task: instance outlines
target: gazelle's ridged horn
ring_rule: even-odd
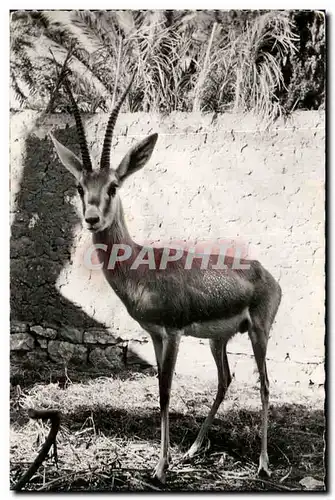
[[[118,114],[123,103],[126,97],[133,82],[135,75],[135,71],[126,89],[113,109],[109,118],[106,130],[103,147],[101,158],[101,164],[100,169],[109,169],[110,165],[110,153],[113,133]]]
[[[81,152],[83,167],[88,171],[92,171],[92,166],[88,148],[83,125],[80,114],[80,112],[69,85],[67,78],[64,78],[64,85],[67,92],[70,98],[74,117],[75,119],[77,131]]]

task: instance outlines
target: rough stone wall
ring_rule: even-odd
[[[129,179],[122,189],[122,200],[130,233],[137,242],[149,241],[235,239],[248,244],[251,256],[258,258],[280,282],[283,292],[282,303],[272,332],[268,351],[270,376],[275,380],[284,377],[294,383],[323,383],[324,329],[324,114],[320,112],[298,112],[288,123],[279,122],[268,132],[262,132],[253,117],[228,115],[173,114],[163,117],[143,114],[121,115],[115,130],[113,162],[116,166],[133,142],[156,130],[159,134],[156,149],[148,165]],[[61,116],[48,117],[44,124],[34,128],[38,115],[32,111],[13,115],[11,121],[12,236],[11,241],[11,327],[12,363],[27,362],[49,363],[55,361],[115,369],[135,360],[154,362],[153,348],[138,324],[130,318],[122,304],[105,282],[101,272],[88,270],[83,263],[83,253],[90,243],[90,235],[81,229],[79,202],[73,178],[58,161],[46,132],[54,128],[58,139],[78,153],[72,118]],[[177,370],[215,376],[215,368],[205,340],[183,339]],[[251,349],[246,335],[237,335],[229,345],[235,376],[248,379],[254,368],[250,361]],[[88,139],[94,155],[99,155],[107,116],[95,115],[85,118]]]

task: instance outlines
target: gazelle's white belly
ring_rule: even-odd
[[[189,336],[201,338],[212,338],[216,337],[228,339],[230,338],[240,330],[240,325],[249,320],[250,323],[250,316],[247,308],[239,314],[228,318],[204,322],[198,323],[193,323],[185,328],[184,333],[185,336]]]
[[[229,318],[223,318],[216,320],[196,323],[192,323],[185,327],[182,333],[186,336],[190,336],[200,338],[220,338],[228,340],[234,335],[241,330],[241,325],[244,325],[244,332],[251,323],[250,315],[247,307],[238,314]],[[149,332],[157,334],[163,337],[169,334],[164,327],[156,325],[140,323],[142,327]]]

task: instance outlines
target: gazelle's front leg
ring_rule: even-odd
[[[158,479],[161,483],[165,483],[165,475],[168,465],[169,443],[169,408],[170,394],[174,370],[177,357],[181,334],[179,331],[169,331],[160,339],[156,336],[152,334],[158,367],[159,377],[159,393],[160,401],[161,423],[161,443],[160,458],[154,473],[154,478]],[[161,339],[162,344],[159,343]],[[161,355],[161,360],[159,359]]]

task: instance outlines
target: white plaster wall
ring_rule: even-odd
[[[223,115],[213,120],[213,115],[175,114],[164,117],[143,114],[121,115],[115,130],[113,162],[116,167],[131,144],[156,130],[160,135],[149,165],[129,179],[122,189],[122,199],[130,233],[137,241],[232,238],[250,244],[251,255],[259,259],[280,282],[283,298],[271,336],[268,351],[270,377],[275,380],[282,378],[307,382],[324,356],[324,191],[325,187],[324,114],[320,112],[300,112],[287,123],[279,122],[268,132],[260,132],[256,118],[248,116]],[[136,341],[147,337],[128,315],[122,304],[105,282],[101,272],[87,270],[83,263],[83,251],[90,243],[90,235],[79,227],[75,231],[75,242],[72,249],[72,257],[58,278],[57,285],[62,294],[122,338],[134,340],[132,344],[146,358],[153,362],[153,350],[150,343],[140,345]],[[206,341],[186,339],[182,342],[177,371],[215,377],[215,369]],[[15,195],[19,190],[23,135],[38,116],[30,112],[12,116],[11,154],[13,194],[11,210],[15,210]],[[230,343],[229,352],[240,353],[231,357],[236,376],[248,379],[255,368],[250,361],[251,348],[246,335],[239,335]],[[96,115],[86,118],[87,136],[95,156],[99,154],[107,116]],[[63,128],[71,119],[59,116],[47,118],[34,133],[42,137],[51,129]],[[62,176],[62,167],[55,160],[55,167]],[[75,203],[80,211],[79,199],[64,201]],[[22,148],[14,148],[17,138]],[[323,372],[317,376],[322,382]],[[50,155],[54,154],[50,143]]]

